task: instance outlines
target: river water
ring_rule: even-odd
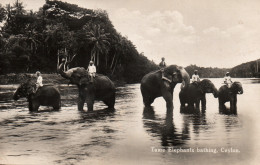
[[[18,85],[1,85],[0,98],[0,164],[85,164],[89,163],[100,164],[193,164],[256,164],[259,162],[260,140],[260,124],[259,120],[260,114],[259,110],[260,104],[260,79],[235,79],[243,84],[244,91],[244,95],[238,95],[238,115],[220,114],[218,108],[218,100],[214,98],[212,94],[207,94],[207,108],[205,113],[180,113],[180,105],[178,95],[180,89],[180,85],[176,86],[174,94],[174,107],[173,120],[168,122],[166,112],[166,105],[163,99],[158,97],[152,105],[154,112],[147,112],[142,103],[142,98],[140,90],[140,84],[127,85],[117,88],[116,105],[114,111],[106,110],[104,104],[100,102],[96,102],[94,106],[94,112],[78,112],[76,104],[77,94],[77,90],[75,86],[59,85],[62,97],[62,109],[59,111],[53,111],[47,107],[40,107],[40,111],[36,113],[29,113],[26,100],[22,99],[17,101],[12,101],[12,94]],[[222,79],[211,79],[218,89],[221,85]]]

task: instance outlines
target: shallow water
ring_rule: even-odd
[[[148,112],[143,107],[140,89],[140,84],[135,84],[117,88],[116,106],[114,111],[107,110],[105,105],[100,102],[96,102],[94,108],[94,112],[88,113],[85,105],[85,112],[79,112],[76,105],[77,93],[76,87],[64,85],[59,86],[62,96],[62,109],[59,111],[52,111],[52,109],[47,107],[41,107],[38,113],[28,113],[26,98],[15,102],[11,99],[12,95],[18,85],[2,85],[0,92],[0,164],[85,164],[89,163],[100,164],[206,164],[212,163],[217,164],[231,163],[236,164],[256,164],[258,161],[260,145],[259,139],[260,135],[259,127],[260,87],[260,79],[236,79],[243,84],[244,94],[238,96],[238,115],[220,114],[218,108],[218,100],[214,98],[212,94],[207,94],[207,109],[205,113],[200,113],[186,114],[180,113],[180,106],[178,96],[180,85],[176,86],[174,94],[174,109],[173,120],[168,120],[166,113],[166,104],[162,98],[157,98],[153,104],[154,113]],[[221,85],[222,79],[211,79],[218,89]],[[233,152],[228,154],[232,147]]]

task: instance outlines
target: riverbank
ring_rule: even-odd
[[[35,74],[25,73],[20,73],[18,74],[12,73],[4,75],[0,75],[0,83],[1,85],[12,84],[19,84],[25,81],[30,78],[35,78],[36,81],[36,77]],[[61,75],[55,74],[42,74],[43,79],[43,83],[46,84],[62,84],[67,82],[68,80],[65,79],[60,76]]]
[[[31,78],[35,78],[36,81],[36,77],[35,74],[25,73],[14,74],[16,73],[9,73],[11,74],[0,75],[0,85],[17,84],[19,84],[26,81],[27,79]],[[42,74],[43,80],[43,84],[50,84],[54,85],[61,84],[68,84],[69,82],[70,81],[62,77],[58,74],[52,73],[54,74]],[[115,80],[113,80],[116,86],[121,86],[125,84],[127,84],[123,81]]]

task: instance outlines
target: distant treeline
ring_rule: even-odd
[[[225,73],[231,70],[229,69],[224,68],[224,69],[208,67],[201,67],[194,65],[190,65],[185,68],[187,72],[188,72],[190,76],[194,73],[194,70],[198,70],[198,73],[201,78],[217,78],[224,77]]]
[[[232,68],[230,71],[230,72],[233,76],[234,77],[244,78],[255,77],[260,77],[260,71],[259,67],[260,63],[260,59],[257,60],[241,64],[237,66]]]
[[[260,59],[257,60],[241,64],[236,66],[232,68],[220,68],[204,67],[200,67],[195,65],[191,65],[186,67],[187,72],[191,75],[194,73],[194,70],[198,70],[200,77],[205,78],[216,78],[225,77],[223,76],[227,73],[225,72],[230,72],[231,76],[231,77],[244,78],[256,77],[260,77],[260,71],[259,67],[260,63]]]

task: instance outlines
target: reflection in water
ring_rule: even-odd
[[[113,117],[115,113],[115,109],[114,109],[104,108],[106,109],[96,110],[91,112],[79,111],[78,112],[80,116],[80,118],[79,122],[83,122],[90,121],[88,122],[99,120],[106,120],[107,117]]]
[[[232,113],[230,109],[231,108],[225,108],[227,107],[223,108],[219,108],[219,112],[220,114],[231,115],[237,115],[237,113]]]
[[[260,148],[259,135],[260,137],[259,127],[260,87],[259,80],[243,79],[238,79],[243,85],[247,92],[238,97],[238,115],[231,115],[227,113],[219,113],[218,102],[212,95],[207,95],[207,108],[206,112],[193,110],[189,111],[185,109],[180,113],[180,109],[175,107],[180,107],[178,94],[180,89],[177,85],[174,94],[174,109],[173,114],[167,114],[165,106],[165,101],[161,98],[156,99],[151,108],[143,108],[140,84],[127,85],[122,87],[117,88],[117,93],[115,110],[103,109],[107,106],[100,102],[94,103],[94,112],[82,111],[78,111],[76,106],[78,92],[76,87],[64,85],[59,86],[62,98],[62,107],[60,111],[54,111],[50,108],[42,107],[39,112],[30,113],[28,110],[28,104],[25,98],[16,102],[12,101],[12,94],[17,86],[15,85],[1,86],[0,97],[0,164],[39,164],[43,163],[48,164],[162,164],[170,164],[174,163],[179,164],[221,164],[224,163],[237,164],[238,160],[241,164],[248,164],[252,161],[257,162],[257,154]],[[220,151],[216,154],[212,153],[157,153],[151,152],[151,147],[160,148],[165,148],[169,147],[178,148],[216,148]],[[231,148],[231,147],[239,149],[241,153],[222,153],[219,148]],[[221,85],[223,79],[211,79],[218,89]]]
[[[185,142],[189,137],[189,132],[187,128],[184,128],[184,132],[183,130],[182,133],[177,132],[177,131],[175,128],[173,121],[172,113],[167,113],[165,119],[162,119],[157,116],[156,115],[154,111],[153,107],[145,107],[143,111],[143,120],[144,128],[145,126],[147,132],[151,133],[151,135],[155,137],[159,137],[161,140],[161,145],[164,146],[176,146],[183,145]]]
[[[195,114],[200,113],[200,108],[198,108],[190,106],[186,106],[184,107],[180,106],[180,113],[187,114]],[[205,109],[202,109],[202,113],[205,113]]]

